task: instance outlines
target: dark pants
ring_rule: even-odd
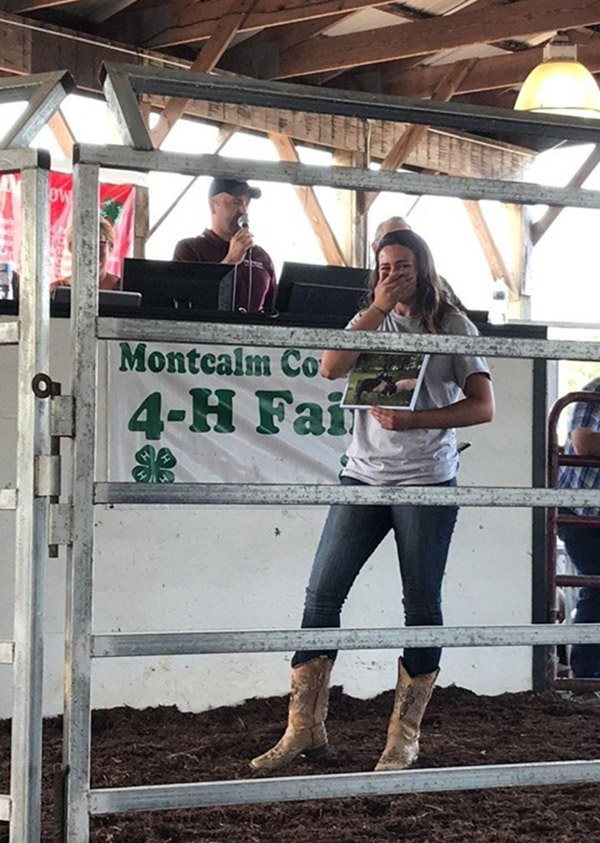
[[[383,506],[355,505],[334,505],[330,509],[315,557],[306,593],[302,628],[339,628],[342,606],[359,572],[389,531],[393,530],[397,548],[403,587],[403,605],[406,626],[439,626],[443,624],[441,604],[441,588],[452,534],[459,509],[454,506],[388,505]],[[413,648],[407,650],[403,658],[405,666],[411,676],[429,673],[438,668],[441,654],[441,648]],[[293,657],[292,666],[324,654],[335,660],[336,651],[299,651]],[[360,481],[342,476],[342,485],[366,485]],[[456,486],[456,479],[438,485]]]
[[[558,532],[565,545],[568,555],[580,575],[600,575],[600,529],[568,526],[560,526]],[[574,677],[581,678],[600,678],[600,644],[572,645],[570,662]],[[574,619],[574,623],[600,623],[600,589],[580,588]]]

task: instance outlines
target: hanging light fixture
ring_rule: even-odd
[[[558,33],[544,48],[542,62],[529,73],[522,86],[514,107],[515,109],[570,116],[600,118],[600,91],[593,76],[577,59],[577,49],[565,33]]]

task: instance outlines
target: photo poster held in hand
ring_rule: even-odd
[[[368,352],[360,354],[349,376],[346,388],[340,406],[347,408],[368,408],[377,406],[400,410],[414,410],[417,404],[419,394],[430,355],[422,353],[406,353],[392,354]]]

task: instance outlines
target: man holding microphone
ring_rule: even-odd
[[[261,247],[254,245],[253,237],[248,227],[248,211],[250,200],[260,198],[261,192],[259,188],[251,186],[245,181],[223,178],[214,178],[211,183],[208,192],[211,215],[211,228],[206,230],[199,236],[182,240],[176,244],[173,260],[229,264],[235,267],[235,298],[234,309],[252,312],[269,311],[273,306],[276,288],[276,277],[272,260]]]

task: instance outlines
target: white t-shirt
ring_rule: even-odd
[[[420,429],[404,431],[389,431],[382,428],[368,410],[355,410],[353,438],[347,453],[348,461],[341,474],[375,485],[425,485],[448,481],[457,474],[459,463],[454,429]],[[490,373],[485,358],[474,356],[432,354],[426,369],[416,409],[432,409],[448,406],[460,399],[467,378],[474,373]],[[416,316],[402,317],[391,311],[378,330],[390,332],[422,333],[421,318]],[[471,321],[461,313],[451,312],[443,319],[443,334],[477,336],[478,331]],[[358,319],[358,315],[349,323],[349,327]]]

